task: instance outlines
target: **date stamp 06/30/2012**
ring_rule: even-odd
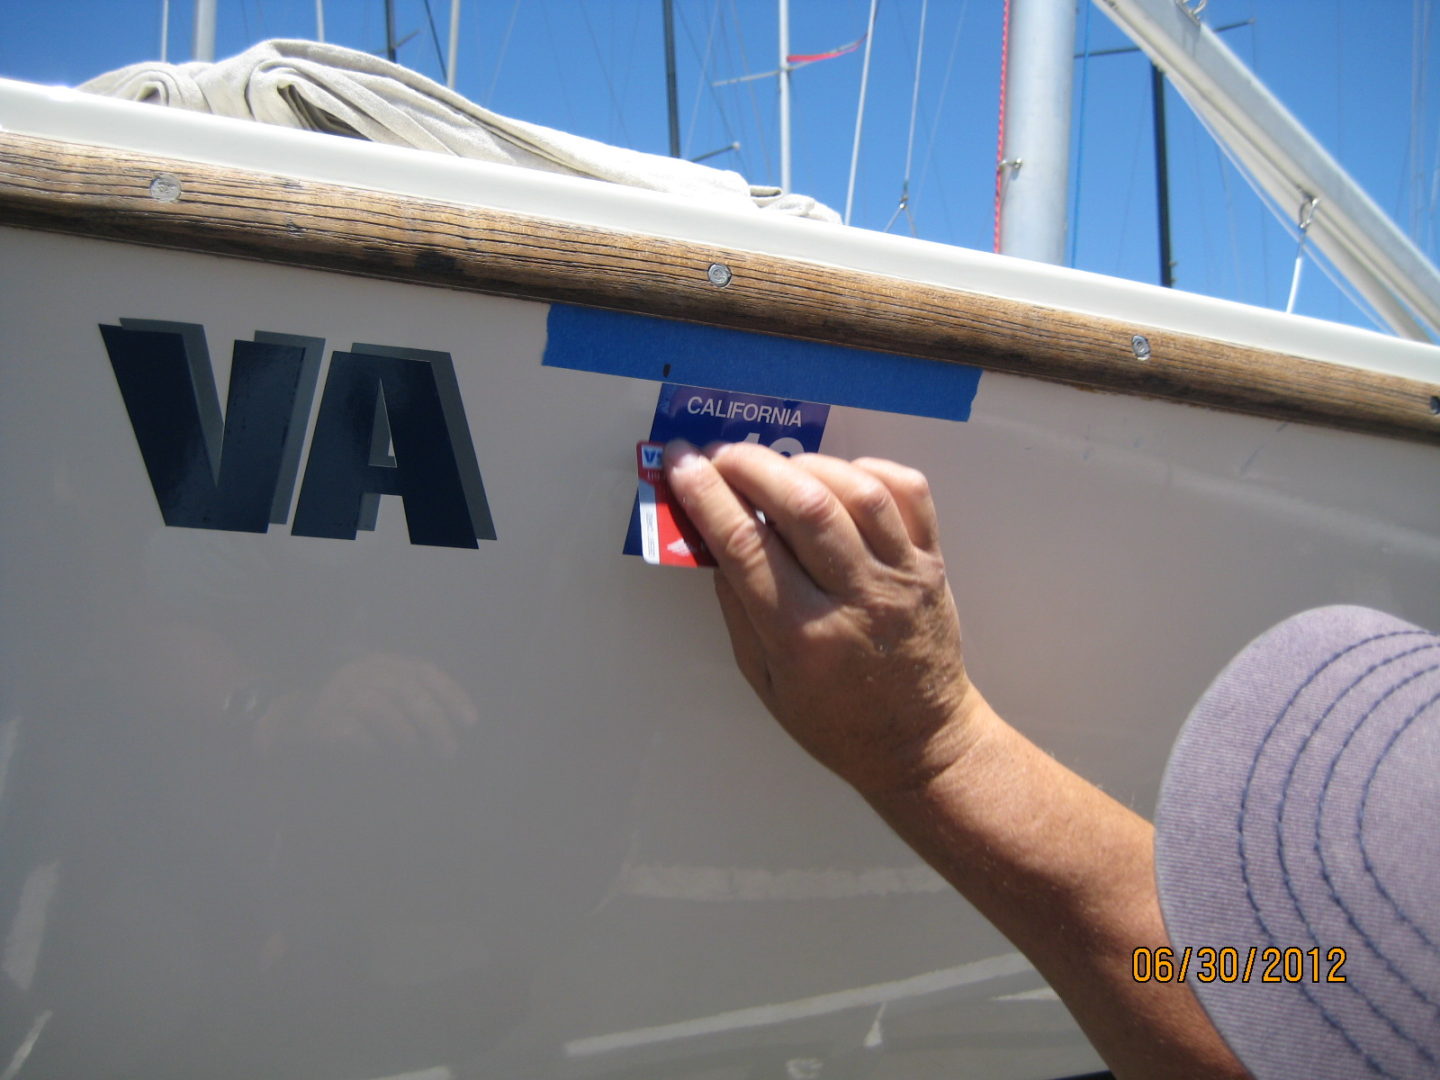
[[[1337,946],[1328,949],[1253,945],[1248,947],[1187,947],[1176,949],[1166,946],[1136,948],[1132,954],[1132,976],[1136,982],[1184,982],[1191,979],[1201,983],[1344,983],[1345,948]]]

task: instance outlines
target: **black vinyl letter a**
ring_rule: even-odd
[[[317,418],[292,530],[295,535],[355,539],[369,495],[397,495],[402,497],[411,543],[477,549],[477,538],[494,539],[495,535],[467,431],[451,431],[447,413],[461,426],[465,421],[457,399],[448,402],[444,393],[452,389],[453,379],[439,380],[434,362],[402,356],[337,351],[333,355]],[[382,423],[388,423],[395,464],[382,461],[384,440],[376,437]]]

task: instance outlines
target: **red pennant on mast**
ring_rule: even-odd
[[[862,34],[861,37],[852,42],[830,51],[814,54],[802,54],[788,55],[785,58],[787,64],[805,64],[830,59],[849,54],[857,50],[864,42],[868,34]]]

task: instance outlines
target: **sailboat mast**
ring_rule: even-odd
[[[446,68],[446,77],[447,87],[453,90],[456,84],[456,74],[459,44],[459,33],[461,13],[461,0],[452,0],[451,5],[448,46],[448,60]]]
[[[1000,252],[1059,265],[1065,262],[1072,78],[1077,0],[1011,0],[1002,160],[1002,183],[1000,191]]]
[[[669,155],[673,157],[681,157],[681,148],[678,109],[678,99],[673,0],[662,0],[668,128],[669,140]]]
[[[791,68],[788,58],[790,54],[789,37],[789,0],[778,0],[779,48],[779,86],[781,189],[786,192],[792,191],[791,160],[791,83]]]
[[[194,61],[214,61],[216,28],[216,10],[217,0],[196,0],[192,51]]]
[[[1171,244],[1170,209],[1167,137],[1165,106],[1165,82],[1163,72],[1153,62],[1150,66],[1153,109],[1153,117],[1160,272],[1159,279],[1162,286],[1173,287],[1174,282],[1173,271],[1174,267]]]

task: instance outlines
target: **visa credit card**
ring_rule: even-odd
[[[664,443],[642,442],[637,445],[638,485],[638,507],[642,555],[647,563],[654,565],[693,566],[715,566],[715,561],[691,523],[676,504],[664,474],[663,463]]]
[[[819,451],[830,406],[824,404],[667,383],[662,385],[649,439],[637,446],[638,492],[624,551],[658,565],[698,566],[715,565],[681,509],[674,503],[664,479],[661,452],[666,442],[681,437],[702,448],[715,441],[759,443],[787,455]]]

